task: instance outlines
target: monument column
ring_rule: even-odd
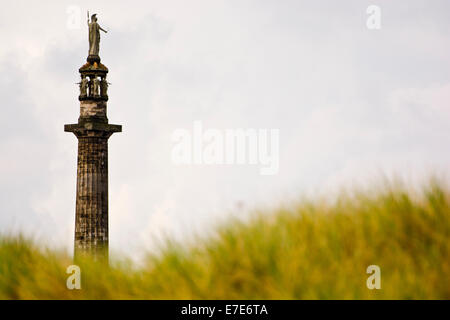
[[[89,254],[97,258],[108,258],[108,139],[113,133],[122,131],[121,125],[108,124],[107,105],[108,97],[107,93],[108,83],[106,79],[108,68],[101,63],[98,54],[92,54],[91,46],[99,45],[90,41],[90,49],[87,63],[79,69],[81,78],[79,99],[80,103],[80,115],[76,124],[68,124],[64,126],[64,131],[74,133],[78,140],[77,182],[76,195],[75,236],[75,243],[74,252],[75,258],[81,254]],[[95,14],[92,20],[96,23]]]

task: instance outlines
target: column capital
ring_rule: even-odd
[[[107,138],[114,133],[118,132],[122,132],[122,126],[120,125],[104,123],[96,122],[83,122],[85,123],[69,124],[64,125],[64,131],[74,133],[78,137],[98,136]]]

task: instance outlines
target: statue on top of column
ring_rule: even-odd
[[[88,20],[87,20],[89,31],[89,56],[99,56],[100,33],[100,30],[106,33],[107,33],[107,31],[100,27],[100,26],[97,22],[97,18],[95,13],[91,17],[91,21],[89,21],[89,11],[88,13]]]

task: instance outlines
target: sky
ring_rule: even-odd
[[[60,246],[72,251],[74,230],[77,140],[72,134],[64,132],[63,125],[76,122],[79,115],[78,86],[78,68],[85,63],[88,51],[87,11],[97,14],[99,24],[109,32],[101,34],[100,57],[109,70],[108,115],[110,123],[123,125],[123,132],[113,135],[109,141],[109,191],[110,249],[136,258],[144,249],[150,249],[164,236],[184,239],[194,234],[204,234],[231,215],[244,217],[255,208],[266,208],[299,198],[302,194],[326,194],[342,187],[367,184],[381,177],[401,176],[412,183],[433,174],[446,178],[450,170],[450,2],[437,0],[323,1],[212,0],[206,1],[47,1],[33,2],[16,0],[2,3],[0,13],[0,95],[1,99],[0,132],[0,233],[24,233],[52,246]],[[279,130],[279,171],[272,175],[261,175],[258,165],[179,165],[172,160],[173,134],[178,128],[192,131],[197,120],[206,128],[223,131],[231,129]],[[379,6],[380,29],[370,29],[366,24],[371,15],[366,10],[371,5]]]

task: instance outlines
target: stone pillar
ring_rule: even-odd
[[[74,133],[78,140],[77,180],[75,226],[75,246],[74,250],[75,258],[81,254],[89,254],[96,258],[108,260],[108,139],[115,132],[121,132],[121,125],[108,124],[107,113],[107,104],[108,96],[93,92],[89,89],[84,90],[80,86],[81,92],[79,97],[80,103],[80,116],[77,123],[65,125],[65,131]],[[98,62],[89,62],[80,69],[81,79],[89,79],[89,82],[96,81],[101,77],[102,81],[106,81],[107,68]]]
[[[92,253],[98,249],[102,251],[108,247],[108,167],[107,138],[100,132],[92,132],[92,135],[78,136],[77,186],[76,205],[75,245],[78,250]]]

